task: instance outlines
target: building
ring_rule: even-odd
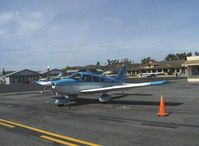
[[[188,82],[199,82],[199,56],[190,56],[192,57],[187,57],[187,60],[184,64],[185,67],[187,67],[187,76]]]
[[[141,65],[131,69],[132,70],[128,70],[128,74],[133,75],[137,75],[141,73],[150,73],[159,74],[172,75],[177,73],[180,74],[185,74],[186,72],[186,67],[181,64],[185,63],[185,60],[173,60],[175,61],[170,61],[154,62],[150,62],[144,65]]]
[[[82,68],[81,70],[80,68],[78,72],[87,72],[95,74],[99,74],[97,70],[98,69],[92,69]]]
[[[25,69],[23,70],[22,70],[14,72],[4,75],[5,80],[6,84],[16,84],[29,83],[39,79],[39,75],[41,75],[37,72],[26,69]]]
[[[78,72],[87,72],[97,74],[102,74],[104,70],[104,66],[98,65],[86,65],[88,66],[80,67]]]
[[[80,70],[74,70],[76,69],[72,70],[67,70],[66,72],[68,76],[73,75],[71,74],[76,73]]]
[[[50,70],[48,68],[48,70],[41,72],[40,73],[40,78],[48,78],[48,80],[50,80],[56,78],[60,78],[60,76],[66,76],[66,72],[63,71],[58,69],[54,69]]]

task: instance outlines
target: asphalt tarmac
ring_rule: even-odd
[[[15,92],[19,92],[32,91],[36,91],[41,90],[42,87],[40,85],[36,84],[13,84],[9,85],[0,85],[0,93],[4,93]]]
[[[100,94],[88,95],[81,95],[78,100],[70,102],[68,106],[58,107],[54,104],[55,97],[48,92],[41,94],[37,91],[13,92],[0,93],[0,146],[45,146],[49,145],[56,146],[64,145],[75,146],[79,145],[83,146],[90,145],[95,146],[99,145],[110,146],[164,146],[194,146],[198,145],[199,141],[198,137],[199,133],[199,96],[198,94],[199,84],[193,84],[187,83],[186,79],[173,79],[167,84],[159,86],[153,86],[133,89],[120,92],[111,92],[112,100],[105,104],[99,103],[97,99]],[[164,96],[167,111],[169,115],[165,117],[160,117],[156,115],[158,113],[159,109],[160,96]],[[133,80],[129,80],[131,83]],[[136,82],[142,82],[137,80]]]

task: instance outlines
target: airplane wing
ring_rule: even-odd
[[[154,85],[159,85],[164,84],[169,82],[167,81],[156,81],[154,82],[137,83],[125,83],[121,85],[117,85],[109,87],[97,88],[93,89],[81,90],[80,93],[89,93],[104,92],[102,91],[106,92],[115,90],[119,90],[133,88],[144,87]]]

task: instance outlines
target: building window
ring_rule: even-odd
[[[146,73],[146,70],[141,70],[142,73]]]
[[[199,75],[199,66],[192,66],[192,75]]]
[[[181,73],[184,74],[185,74],[185,69],[181,69]]]
[[[167,73],[168,71],[168,69],[163,69],[163,72]]]

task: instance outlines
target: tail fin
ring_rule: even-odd
[[[122,66],[116,78],[115,79],[121,82],[123,82],[125,77],[126,67],[127,66]]]

